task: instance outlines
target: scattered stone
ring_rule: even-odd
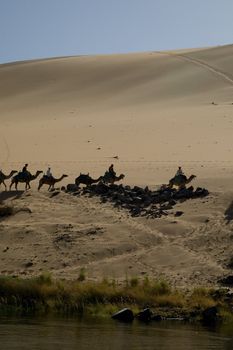
[[[177,212],[173,215],[176,217],[181,217],[179,216],[183,215],[184,212],[182,211],[175,211]]]
[[[51,198],[55,197],[56,196],[60,193],[60,191],[56,191],[52,193],[50,197]]]
[[[27,262],[26,264],[25,262],[25,267],[28,268],[32,266],[33,266],[33,262]]]
[[[66,188],[67,191],[70,192],[75,192],[79,191],[79,187],[75,184],[68,184]]]
[[[133,187],[114,184],[107,185],[101,182],[80,189],[78,193],[80,195],[88,195],[89,197],[98,196],[102,203],[110,202],[114,207],[128,210],[129,214],[133,217],[144,217],[148,219],[153,219],[168,215],[167,210],[171,210],[178,202],[193,198],[203,197],[209,194],[208,190],[198,187],[195,191],[193,186],[179,190],[166,187],[161,188],[160,190],[152,191],[148,187],[142,188],[138,186]],[[178,210],[174,216],[179,216],[184,213]],[[69,184],[69,189],[76,189],[73,184]]]
[[[227,286],[233,286],[233,275],[229,275],[229,276],[223,278],[218,281],[220,283]]]

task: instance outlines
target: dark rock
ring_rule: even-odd
[[[219,319],[218,315],[218,311],[217,307],[213,306],[215,307],[210,307],[206,309],[202,312],[201,318],[204,325],[208,326],[212,326],[216,324],[216,323]]]
[[[118,320],[122,322],[132,322],[134,318],[133,312],[129,309],[127,308],[125,308],[121,310],[112,315],[112,318]]]
[[[79,187],[75,184],[68,184],[66,188],[68,192],[75,192],[79,190]]]
[[[51,198],[55,197],[56,196],[60,193],[60,191],[56,191],[52,193],[50,197]]]
[[[183,215],[184,212],[182,211],[175,211],[177,212],[173,215],[176,217],[181,217],[179,216]]]
[[[184,188],[184,189],[179,190],[174,194],[174,198],[179,199],[186,198],[184,199],[191,198],[193,194],[193,188],[189,188],[189,189]]]
[[[152,314],[151,320],[154,321],[162,321],[163,319],[161,315],[158,315],[154,314],[153,316]]]
[[[165,210],[169,210],[173,209],[173,206],[172,205],[168,203],[163,203],[165,204],[161,204],[160,209]]]
[[[231,257],[230,260],[227,265],[228,268],[233,269],[233,257]]]
[[[220,282],[221,284],[229,286],[233,286],[233,275],[229,275],[229,276],[223,278],[219,280],[219,284]]]
[[[113,184],[108,185],[101,182],[97,184],[93,184],[90,186],[77,191],[76,185],[70,183],[67,187],[67,191],[81,195],[87,195],[90,197],[99,196],[102,203],[111,202],[114,207],[125,209],[129,211],[130,215],[135,217],[142,216],[149,218],[158,218],[169,214],[165,211],[172,209],[176,204],[176,200],[183,201],[192,198],[201,197],[208,194],[207,190],[198,187],[195,192],[192,186],[180,190],[172,189],[168,187],[161,187],[161,189],[154,191],[149,190],[148,185],[144,188],[137,186],[133,187]],[[179,216],[184,213],[178,211],[174,216]],[[160,204],[160,207],[155,205]]]
[[[204,197],[208,195],[209,195],[209,191],[206,189],[198,187],[195,191],[194,194],[195,197]]]
[[[33,262],[27,262],[26,264],[25,262],[25,267],[28,268],[32,266],[33,266]]]
[[[139,312],[136,316],[136,318],[140,321],[144,322],[148,322],[151,321],[152,313],[150,309],[148,308],[145,309]]]

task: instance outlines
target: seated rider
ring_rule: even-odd
[[[111,164],[108,171],[110,176],[114,178],[116,177],[116,173],[113,168],[114,166],[115,165]]]
[[[46,176],[50,178],[53,177],[51,172],[51,168],[49,166],[46,172]]]
[[[28,166],[28,164],[25,164],[24,167],[23,167],[21,172],[19,172],[19,176],[22,178],[24,178],[28,176],[29,174],[30,176],[30,173],[27,168]]]
[[[175,176],[178,176],[183,175],[184,177],[184,174],[182,168],[179,166]]]
[[[25,164],[22,170],[22,173],[27,173],[29,171],[27,170],[28,164]]]

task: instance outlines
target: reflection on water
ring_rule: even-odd
[[[3,350],[56,350],[78,350],[90,349],[103,350],[118,350],[122,349],[131,350],[151,350],[155,349],[162,350],[172,350],[176,349],[183,350],[204,350],[208,349],[229,350],[233,350],[233,328],[232,334],[215,331],[210,331],[198,326],[180,323],[171,323],[164,322],[145,325],[135,321],[133,324],[123,324],[115,321],[91,320],[63,319],[45,318],[41,319],[35,318],[8,318],[0,317],[0,348]]]

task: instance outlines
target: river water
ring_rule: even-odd
[[[99,350],[159,350],[205,350],[209,349],[228,350],[233,350],[233,329],[212,331],[196,325],[186,324],[179,322],[162,322],[158,323],[154,322],[147,325],[136,321],[131,324],[125,324],[110,320],[84,320],[57,318],[12,318],[0,317],[0,350],[7,350],[74,350],[94,349]]]

